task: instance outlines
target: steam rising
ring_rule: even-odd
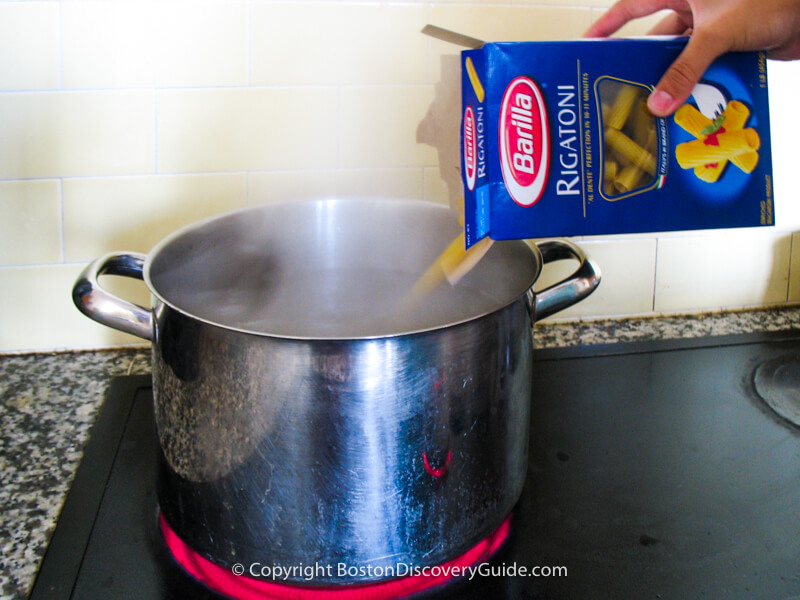
[[[460,230],[456,216],[446,208],[420,201],[365,200],[330,200],[267,205],[217,218],[171,236],[153,252],[147,273],[151,288],[165,301],[188,314],[224,327],[260,334],[302,338],[357,338],[395,335],[445,326],[491,312],[517,298],[531,286],[537,275],[535,261],[525,244],[495,245],[475,269],[454,286],[446,282],[412,304],[405,301],[416,281]]]

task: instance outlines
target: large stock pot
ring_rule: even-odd
[[[411,303],[406,294],[416,279],[459,231],[458,216],[447,208],[417,201],[336,199],[266,205],[220,216],[183,229],[158,244],[148,256],[116,252],[89,264],[76,283],[72,294],[80,311],[102,323],[152,341],[155,412],[161,454],[158,499],[165,520],[188,545],[223,566],[255,563],[293,567],[302,564],[347,564],[351,568],[436,565],[464,552],[500,525],[519,497],[525,479],[529,413],[532,391],[532,326],[535,321],[580,301],[599,284],[599,270],[575,246],[562,241],[497,243],[455,287],[445,283],[423,299]],[[140,307],[110,294],[97,283],[103,273],[144,279],[153,297],[152,308]],[[544,263],[565,258],[578,261],[576,273],[545,291],[532,290]],[[359,576],[333,577],[327,584],[365,580]]]

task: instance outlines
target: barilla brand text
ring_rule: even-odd
[[[499,124],[501,163],[504,182],[512,199],[521,206],[530,206],[536,203],[543,195],[551,169],[555,168],[557,177],[555,190],[557,195],[580,195],[580,156],[577,105],[577,92],[574,85],[557,85],[557,104],[555,108],[555,123],[558,146],[558,163],[550,165],[549,128],[550,119],[539,87],[528,77],[518,77],[508,87],[504,95]],[[465,124],[471,118],[470,114],[465,114]]]
[[[541,198],[547,181],[549,165],[549,131],[546,108],[540,90],[530,78],[518,77],[507,88],[503,98],[499,122],[501,168],[506,187],[513,200],[521,206],[531,206]]]
[[[486,165],[485,148],[485,134],[484,109],[480,105],[476,110],[469,106],[465,110],[463,126],[463,143],[465,178],[466,184],[469,190],[474,190],[478,177],[485,176]]]

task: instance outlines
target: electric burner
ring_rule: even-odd
[[[755,388],[760,397],[779,415],[791,423],[800,427],[800,354],[791,353],[766,360],[758,366],[755,372],[754,379]]]
[[[269,578],[260,579],[248,575],[252,569],[239,564],[232,569],[220,567],[193,550],[171,529],[165,518],[161,515],[159,523],[164,540],[173,557],[187,573],[221,595],[238,600],[389,600],[408,597],[442,587],[454,579],[457,573],[475,571],[497,551],[507,539],[510,528],[510,516],[491,534],[462,555],[444,564],[431,566],[426,570],[380,582],[359,585],[351,584],[336,586],[305,586],[284,584]],[[319,566],[325,573],[327,565],[308,565],[311,577]]]
[[[800,332],[557,349],[536,352],[528,477],[505,542],[491,558],[479,557],[480,572],[416,594],[414,599],[580,599],[659,598],[791,599],[800,595],[800,428],[775,412],[759,394],[755,382],[760,365],[800,353]],[[158,450],[153,421],[150,377],[132,376],[113,380],[32,591],[31,600],[167,599],[218,600],[225,598],[185,571],[168,549],[159,522],[155,490]]]

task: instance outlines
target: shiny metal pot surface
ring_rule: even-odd
[[[459,231],[458,216],[444,207],[413,201],[339,199],[267,205],[214,218],[172,234],[147,256],[113,253],[90,264],[75,284],[73,294],[77,307],[94,320],[153,341],[155,413],[161,449],[159,503],[167,522],[185,542],[220,565],[330,565],[331,577],[316,577],[314,584],[367,581],[376,567],[437,565],[466,551],[500,525],[520,496],[526,469],[534,321],[581,300],[599,284],[599,271],[574,245],[554,240],[532,247],[522,242],[496,243],[479,265],[454,287],[446,283],[422,301],[410,303],[405,292]],[[151,310],[109,295],[97,282],[102,273],[144,278],[154,298]],[[546,291],[532,292],[543,263],[564,258],[580,262],[575,274]]]

